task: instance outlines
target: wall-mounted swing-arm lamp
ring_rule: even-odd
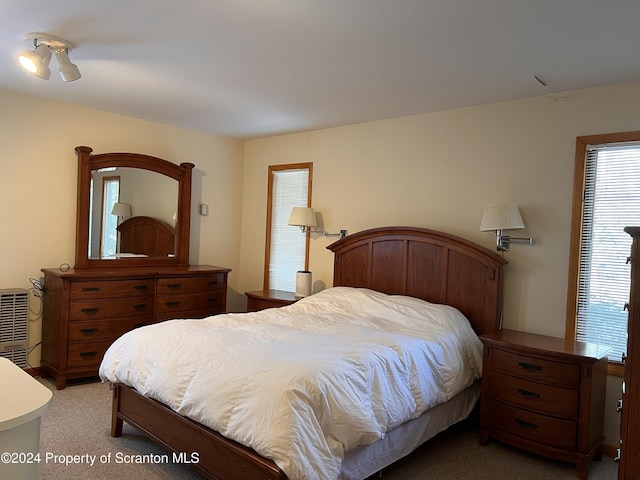
[[[291,215],[288,224],[294,226],[299,226],[303,233],[309,232],[312,233],[319,233],[324,236],[331,237],[337,237],[344,238],[347,234],[347,230],[342,230],[338,233],[329,233],[325,230],[313,230],[310,228],[318,226],[315,210],[310,207],[293,207]]]
[[[511,237],[503,233],[503,230],[518,229],[523,229],[525,226],[516,203],[506,203],[502,204],[494,204],[486,206],[481,220],[480,231],[496,231],[497,251],[508,251],[510,243],[517,243],[533,245],[534,240],[530,237]]]

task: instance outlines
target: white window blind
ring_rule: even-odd
[[[114,204],[118,202],[119,196],[119,189],[120,181],[119,177],[103,178],[103,201],[101,243],[101,256],[112,256],[116,253],[117,247],[117,235],[118,217],[111,214]]]
[[[622,143],[621,144],[593,145],[588,147],[586,162],[578,291],[577,324],[577,339],[612,346],[609,356],[610,361],[620,361],[622,353],[626,351],[626,341],[628,313],[623,309],[629,299],[630,269],[626,262],[632,242],[630,236],[624,232],[624,227],[640,225],[640,143]]]
[[[288,225],[288,221],[294,206],[308,206],[309,169],[302,169],[274,170],[272,179],[271,234],[269,269],[269,288],[295,292],[296,272],[305,268],[306,256],[306,235],[301,232],[300,228]]]

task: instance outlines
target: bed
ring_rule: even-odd
[[[437,394],[437,399],[427,399],[428,388],[418,388],[421,408],[401,416],[385,404],[373,420],[369,417],[358,419],[362,423],[373,422],[373,430],[349,425],[331,426],[335,431],[344,430],[350,437],[342,444],[315,437],[303,447],[328,446],[328,452],[339,452],[338,468],[331,458],[320,467],[316,464],[290,466],[287,458],[272,459],[255,451],[264,451],[262,431],[251,431],[251,422],[240,422],[240,428],[247,439],[256,439],[257,448],[251,448],[229,438],[228,424],[218,430],[209,427],[193,406],[203,415],[219,410],[245,411],[243,404],[205,406],[204,402],[192,402],[189,416],[202,421],[197,421],[180,414],[180,405],[190,403],[182,398],[171,409],[172,395],[160,393],[159,400],[145,396],[147,385],[138,391],[125,383],[136,377],[148,379],[147,373],[128,366],[121,368],[120,378],[113,373],[120,365],[115,365],[113,358],[141,356],[148,343],[137,343],[138,348],[113,347],[117,353],[107,354],[101,368],[101,377],[113,383],[112,437],[121,436],[124,421],[177,455],[178,459],[189,460],[195,452],[197,462],[191,465],[206,478],[251,480],[255,479],[328,478],[363,479],[409,453],[429,438],[469,415],[479,396],[479,381],[466,379],[463,386],[451,372],[436,377],[436,384],[446,377],[446,383],[459,384],[455,393]],[[264,337],[273,336],[277,345],[282,337],[262,329],[262,322],[251,315],[282,319],[301,310],[312,310],[331,323],[342,322],[343,312],[327,314],[319,303],[326,297],[335,308],[346,291],[350,302],[354,292],[366,311],[370,311],[370,304],[392,301],[390,318],[395,316],[396,301],[414,313],[416,303],[422,313],[425,301],[445,309],[449,318],[461,329],[462,323],[472,327],[473,342],[469,337],[465,343],[479,342],[476,335],[495,330],[500,320],[501,304],[500,286],[501,268],[506,262],[502,257],[485,248],[453,235],[415,227],[385,227],[367,230],[346,237],[326,247],[334,253],[334,287],[282,309],[245,314],[230,314],[212,318],[211,329],[233,327],[247,330],[247,338],[256,339],[256,351],[263,352]],[[412,345],[423,345],[413,335],[372,329],[368,324],[349,324],[345,329],[356,335],[346,342],[351,345],[360,344],[360,337],[374,336],[377,340],[361,349],[360,355],[383,358],[375,345],[393,346],[384,350],[397,351],[395,342],[408,340]],[[406,397],[396,385],[388,391],[371,395],[375,402],[396,400],[390,391],[399,392],[398,397]],[[235,381],[227,371],[227,382],[222,382],[209,392],[215,397]],[[419,368],[408,373],[410,377],[425,377],[424,386],[435,380]],[[299,431],[315,433],[306,423],[292,423],[297,436]],[[244,373],[243,350],[236,358],[236,372]],[[186,375],[182,387],[206,383]],[[245,383],[261,383],[263,374],[245,377]],[[387,318],[376,313],[366,317],[385,324]],[[262,383],[262,391],[269,392],[281,387]],[[335,409],[334,402],[321,395],[317,399]],[[307,323],[307,329],[324,328],[324,323]],[[164,356],[156,353],[151,365],[158,366]],[[377,375],[367,374],[367,386],[379,379]],[[191,323],[185,330],[202,328],[205,324]],[[389,379],[403,376],[390,369]],[[334,339],[327,348],[342,348]],[[301,453],[314,459],[315,451]],[[301,388],[295,387],[296,398],[300,397]],[[292,441],[290,448],[299,448],[300,444]],[[250,404],[261,396],[251,395]],[[377,418],[380,411],[385,412],[384,419]],[[392,368],[383,361],[380,368]],[[258,334],[252,331],[254,324],[258,326]],[[183,367],[188,368],[191,361],[185,361]],[[169,329],[170,324],[156,326]],[[290,337],[287,323],[285,336]],[[327,369],[335,368],[332,360]],[[332,351],[332,359],[340,358]],[[315,415],[316,405],[310,411]]]
[[[117,228],[120,235],[120,251],[125,254],[142,255],[149,257],[167,257],[175,255],[175,229],[166,223],[151,217],[145,216],[134,216],[123,221]]]

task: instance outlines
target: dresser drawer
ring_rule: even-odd
[[[69,318],[70,322],[95,320],[102,319],[116,319],[122,317],[135,316],[147,314],[153,314],[153,297],[129,297],[109,300],[79,301],[70,303],[69,310]]]
[[[572,449],[576,448],[577,422],[538,414],[506,405],[491,398],[489,408],[493,421],[493,426],[507,432],[527,439],[531,441],[559,448]]]
[[[579,388],[580,382],[580,366],[575,364],[556,362],[509,352],[495,348],[491,353],[491,370],[500,372],[533,381],[569,388]]]
[[[153,295],[155,288],[155,280],[151,278],[150,279],[124,280],[88,281],[75,282],[71,282],[70,287],[70,298],[72,301],[86,299],[113,298],[115,297],[138,296]]]
[[[177,277],[159,278],[157,281],[157,295],[181,293],[190,293],[203,292],[222,291],[224,284],[224,274],[216,274],[214,275],[195,277]]]
[[[223,296],[224,292],[220,291],[218,292],[175,295],[156,296],[156,314],[171,312],[184,312],[192,310],[207,310],[213,313],[221,313],[223,304]]]
[[[135,328],[154,323],[154,315],[146,315],[137,317],[130,317],[119,319],[92,321],[94,322],[74,322],[69,324],[69,342],[85,341],[113,340],[119,337],[125,333]]]
[[[101,362],[107,349],[113,342],[113,340],[105,340],[103,341],[96,341],[73,343],[68,343],[68,351],[67,366],[70,368],[88,366],[98,366]]]
[[[579,395],[578,390],[557,387],[529,381],[518,377],[513,377],[495,372],[490,376],[490,388],[492,397],[496,399],[516,406],[535,411],[539,413],[574,419],[578,416]]]

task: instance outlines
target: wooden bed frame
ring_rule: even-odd
[[[120,251],[126,253],[139,254],[143,254],[149,257],[167,257],[175,254],[175,229],[166,223],[151,217],[145,216],[134,216],[123,221],[117,228],[120,233]]]
[[[478,334],[496,330],[501,312],[500,278],[502,266],[507,263],[500,255],[485,248],[456,236],[421,228],[409,227],[385,227],[363,231],[346,237],[326,247],[335,253],[334,274],[334,286],[364,287],[387,293],[413,296],[437,303],[445,303],[458,308],[467,316]],[[161,403],[144,397],[131,388],[121,384],[114,384],[111,435],[118,438],[122,433],[124,421],[168,450],[189,458],[192,452],[199,452],[199,462],[191,465],[207,479],[243,480],[287,479],[286,475],[272,461],[200,424],[177,414]]]

